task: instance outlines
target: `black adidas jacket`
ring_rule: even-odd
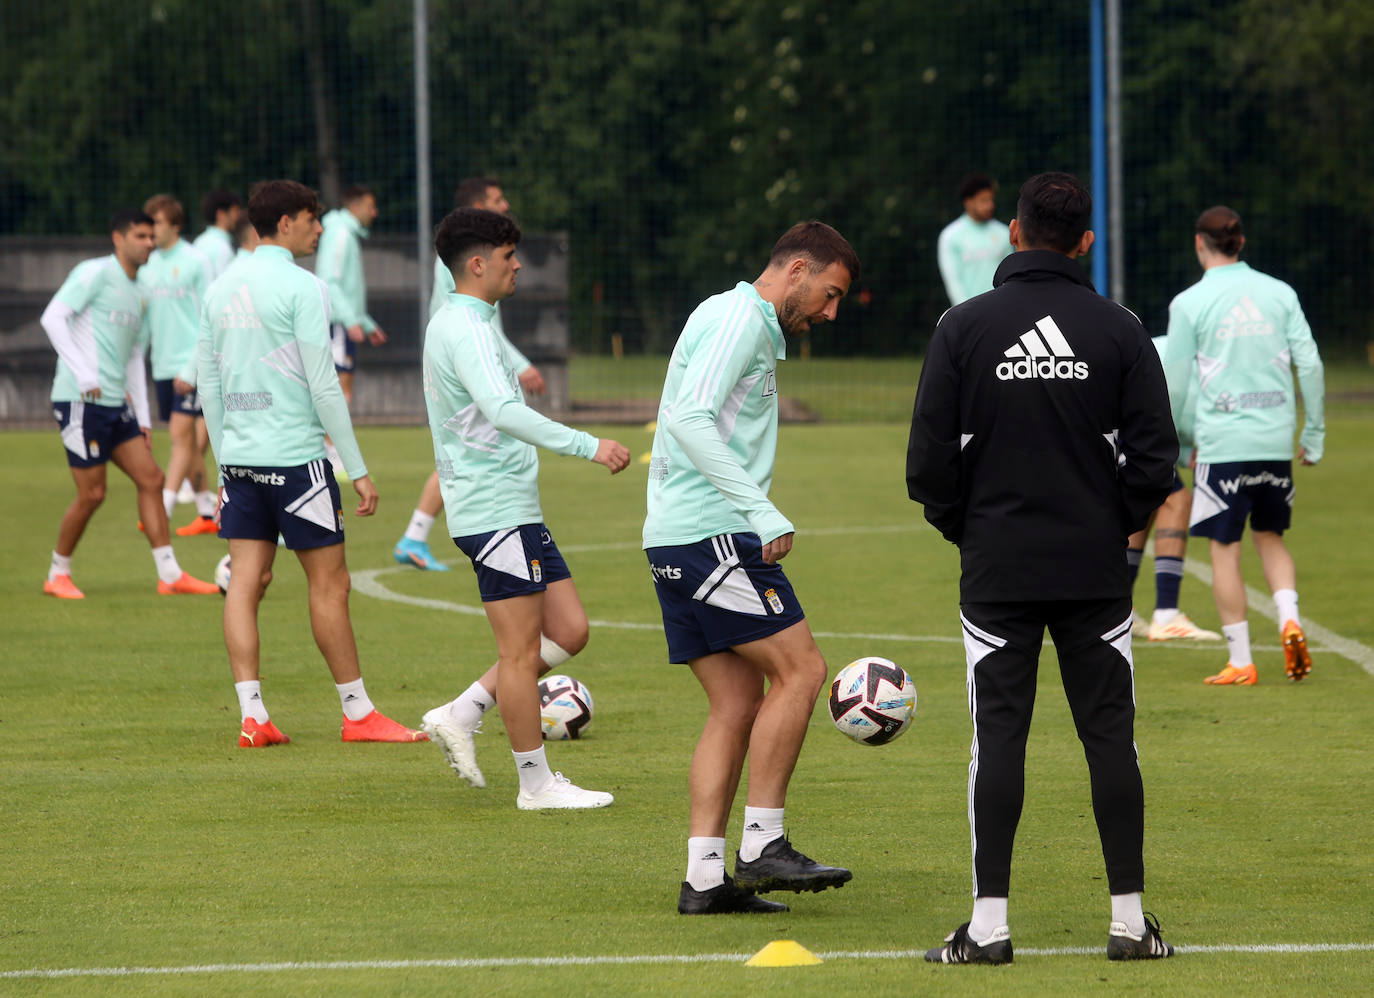
[[[937,325],[920,376],[909,440],[906,471],[909,496],[925,505],[925,518],[961,549],[961,601],[984,602],[1117,598],[1131,594],[1125,554],[1126,536],[1141,528],[1170,491],[1178,449],[1161,362],[1142,324],[1130,311],[1095,292],[1080,263],[1049,250],[1025,250],[1008,256],[996,271],[993,290],[947,310]]]

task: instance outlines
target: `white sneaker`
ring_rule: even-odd
[[[485,788],[485,779],[476,762],[474,736],[479,729],[464,729],[451,722],[447,704],[427,712],[422,718],[422,729],[430,736],[430,740],[440,748],[448,765],[474,788]]]
[[[1163,641],[1181,639],[1206,640],[1217,641],[1221,640],[1221,635],[1215,632],[1200,628],[1189,619],[1186,614],[1180,612],[1166,624],[1151,623],[1148,627],[1147,639],[1151,641]]]
[[[193,504],[196,498],[196,494],[189,480],[184,479],[176,495],[176,502],[179,504]]]
[[[1150,623],[1143,618],[1138,612],[1133,609],[1131,617],[1131,624],[1133,637],[1145,639],[1149,637],[1150,627]]]
[[[606,792],[589,791],[576,786],[559,772],[556,772],[552,781],[542,790],[537,793],[528,794],[522,789],[517,796],[517,807],[522,810],[565,809],[584,809],[604,807],[613,803],[613,795]]]

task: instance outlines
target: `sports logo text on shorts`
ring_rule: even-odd
[[[1090,371],[1086,362],[1073,360],[1075,353],[1051,316],[1046,316],[1036,322],[1035,327],[1021,335],[1018,342],[1007,349],[1003,355],[1010,359],[997,365],[996,374],[999,380],[1086,380]]]

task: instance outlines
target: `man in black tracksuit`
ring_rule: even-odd
[[[1076,177],[1050,172],[1024,184],[1009,237],[1016,250],[997,269],[993,290],[948,310],[939,321],[925,358],[912,420],[906,471],[910,498],[924,504],[926,519],[961,550],[960,600],[974,736],[969,784],[975,903],[973,917],[925,959],[945,963],[1006,963],[1013,959],[1006,914],[1013,840],[1024,797],[1024,754],[1034,700],[1039,654],[1046,626],[1058,652],[1063,685],[1089,766],[1093,803],[1113,899],[1108,954],[1113,959],[1156,958],[1173,954],[1141,910],[1143,882],[1143,789],[1133,741],[1134,691],[1131,652],[1131,604],[1125,540],[1169,494],[1178,447],[1160,360],[1142,324],[1130,311],[1097,294],[1076,258],[1091,247],[1091,198]]]

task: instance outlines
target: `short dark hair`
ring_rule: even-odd
[[[805,256],[810,262],[810,273],[818,273],[837,261],[848,270],[852,283],[858,283],[860,275],[860,263],[857,254],[845,238],[835,229],[823,222],[812,220],[795,224],[782,235],[772,249],[769,261],[770,266],[782,263],[795,256]]]
[[[445,266],[456,273],[456,265],[473,251],[481,251],[486,256],[495,248],[509,244],[518,244],[522,235],[519,227],[504,214],[472,207],[460,207],[449,213],[437,227],[434,242],[436,253]]]
[[[151,217],[161,212],[165,216],[167,223],[180,228],[184,225],[185,217],[184,209],[180,201],[170,194],[163,193],[154,195],[147,199],[143,206],[143,210]]]
[[[136,225],[153,225],[153,220],[145,210],[133,207],[127,207],[116,210],[110,217],[109,226],[109,232],[123,234]]]
[[[995,192],[996,188],[995,182],[987,173],[975,172],[965,176],[958,187],[958,196],[961,202],[970,198],[985,190],[991,190]]]
[[[200,204],[202,216],[206,225],[214,225],[219,211],[226,211],[235,206],[239,206],[243,203],[236,193],[226,190],[212,190],[203,196]]]
[[[1223,204],[1208,209],[1199,216],[1195,228],[1196,233],[1202,236],[1205,245],[1212,251],[1230,257],[1238,257],[1243,247],[1244,235],[1241,219],[1238,213]]]
[[[1078,178],[1064,172],[1047,172],[1032,177],[1021,186],[1017,206],[1017,219],[1021,233],[1020,244],[1023,249],[1046,248],[1065,253],[1073,251],[1090,225],[1093,204],[1092,197]]]
[[[308,210],[318,217],[322,212],[317,193],[311,188],[292,180],[281,179],[262,182],[256,186],[248,206],[248,213],[255,229],[261,237],[276,237],[279,219],[283,216],[294,216],[302,210]]]
[[[375,197],[373,190],[368,186],[360,184],[353,184],[344,190],[342,197],[343,204],[348,205],[370,195]]]
[[[497,178],[482,176],[475,176],[462,179],[455,190],[454,203],[454,208],[474,207],[486,199],[486,193],[489,188],[502,186]]]

